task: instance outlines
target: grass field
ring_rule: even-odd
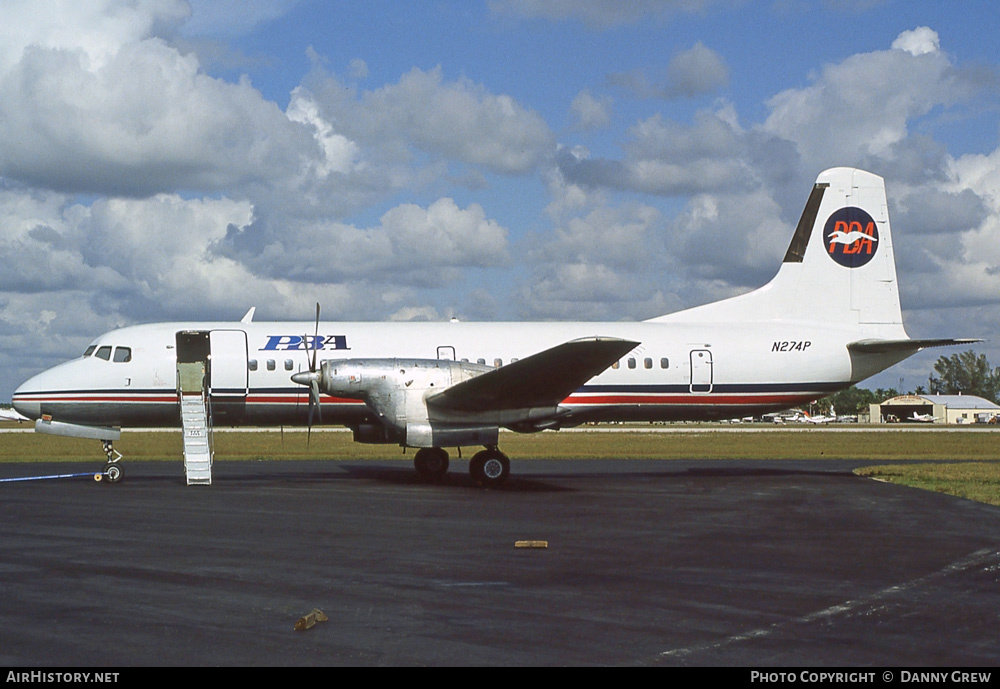
[[[996,462],[984,461],[976,462],[898,464],[859,468],[856,472],[860,475],[922,489],[934,491],[995,505],[1000,505],[1000,466]]]
[[[681,432],[550,432],[528,435],[502,433],[500,446],[515,462],[534,459],[730,459],[753,460],[776,459],[852,459],[870,461],[875,465],[857,470],[859,474],[1000,505],[1000,432],[966,428],[950,432],[938,430],[908,430],[895,432],[809,428],[789,430],[766,428],[754,433],[699,427],[697,432],[683,432],[690,427],[681,427]],[[308,445],[305,431],[216,432],[216,461],[322,459],[353,460],[402,458],[402,450],[396,446],[355,444],[347,432],[314,432]],[[24,433],[0,433],[0,462],[65,461],[92,460],[97,466],[102,460],[101,446],[97,441]],[[179,431],[125,432],[115,446],[130,461],[180,461],[182,451]],[[878,466],[886,461],[903,463]]]

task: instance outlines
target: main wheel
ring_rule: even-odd
[[[122,477],[122,470],[120,464],[116,462],[112,463],[109,462],[105,467],[104,473],[106,476],[109,483],[116,483],[120,481]]]
[[[483,487],[490,488],[498,487],[504,483],[509,475],[510,465],[508,457],[498,450],[487,449],[476,454],[470,461],[470,475],[475,482]]]
[[[419,476],[425,479],[436,480],[441,478],[447,473],[449,466],[449,457],[447,452],[441,448],[421,448],[417,453],[414,459],[414,466]]]

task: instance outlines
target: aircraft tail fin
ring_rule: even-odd
[[[652,319],[656,322],[728,321],[732,322],[796,320],[857,327],[865,337],[907,339],[903,329],[884,180],[877,175],[854,168],[834,168],[820,173],[811,192],[777,275],[764,287],[736,297]]]

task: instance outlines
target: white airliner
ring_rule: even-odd
[[[38,374],[19,387],[12,398],[17,411],[37,421],[35,430],[103,440],[108,458],[105,474],[112,482],[121,478],[120,455],[111,448],[121,428],[181,426],[181,408],[189,398],[201,400],[213,424],[267,426],[321,423],[350,426],[357,442],[397,444],[418,449],[414,462],[419,473],[434,476],[448,471],[448,447],[483,446],[470,460],[470,475],[483,486],[500,485],[509,474],[509,459],[498,449],[499,429],[530,432],[576,426],[587,422],[721,419],[757,415],[811,402],[861,381],[926,347],[969,343],[977,340],[909,339],[902,322],[883,178],[864,171],[837,167],[819,175],[777,274],[766,286],[740,296],[640,322],[436,323],[368,323],[322,322],[308,322],[252,322],[252,310],[241,322],[161,323],[124,328],[97,337],[81,357]]]

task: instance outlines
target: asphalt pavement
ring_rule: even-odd
[[[81,666],[110,669],[133,666],[431,665],[848,666],[997,665],[1000,658],[1000,508],[856,477],[852,461],[514,461],[511,480],[499,491],[474,487],[460,460],[442,483],[420,483],[408,460],[373,462],[216,462],[213,486],[185,486],[180,462],[125,463],[125,480],[113,486],[84,477],[0,484],[0,664],[8,666]],[[0,464],[0,479],[100,470],[99,463]],[[315,608],[330,618],[303,632],[293,629],[297,621]],[[524,540],[547,541],[547,547],[514,547]]]

